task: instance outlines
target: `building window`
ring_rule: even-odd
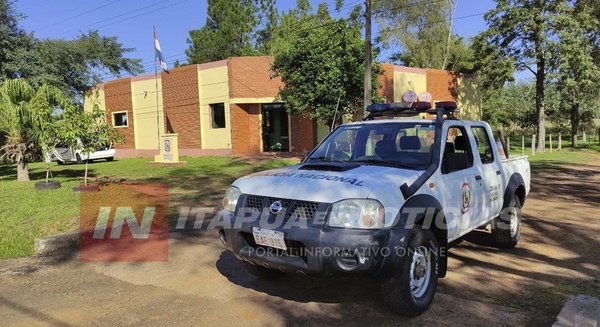
[[[210,105],[212,121],[212,128],[224,128],[226,127],[225,118],[225,112],[224,103],[219,103],[215,104]]]
[[[115,112],[111,115],[113,115],[113,126],[118,127],[127,127],[128,125],[127,116],[127,112]]]

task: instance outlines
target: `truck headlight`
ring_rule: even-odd
[[[337,227],[361,229],[375,229],[382,228],[384,224],[384,208],[382,204],[376,200],[366,199],[352,199],[350,200],[344,200],[333,204],[328,221],[328,225],[331,227]]]
[[[239,198],[241,194],[241,192],[237,187],[231,186],[226,191],[225,197],[223,198],[222,203],[223,208],[229,211],[234,212]]]

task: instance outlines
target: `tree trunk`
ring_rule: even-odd
[[[88,164],[89,160],[86,160],[85,163],[85,168],[84,181],[84,185],[88,185],[87,181],[88,173]],[[88,156],[89,158],[89,153]]]
[[[446,45],[441,70],[446,70],[446,67],[450,50],[450,46],[452,39],[452,34],[454,17],[457,6],[458,0],[448,0],[448,3],[450,7],[449,27],[449,31],[448,36],[446,41]]]
[[[536,152],[543,152],[545,148],[545,137],[546,133],[545,122],[545,110],[544,106],[545,94],[545,60],[543,50],[542,52],[541,40],[537,41],[536,39],[537,66],[536,81],[536,110],[538,121],[538,128],[537,143]]]
[[[17,180],[20,181],[30,181],[28,169],[28,165],[26,160],[20,160],[17,164]]]
[[[571,108],[571,131],[572,147],[575,148],[577,147],[577,135],[579,127],[580,120],[579,107],[579,103],[577,102],[573,102]]]

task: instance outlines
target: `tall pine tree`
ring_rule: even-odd
[[[253,40],[255,31],[259,25],[259,12],[260,4],[259,0],[241,0],[237,1],[221,0],[208,0],[208,10],[206,23],[203,27],[197,30],[190,30],[187,42],[190,45],[186,52],[189,64],[198,64],[226,59],[227,58],[237,56],[250,56],[259,54],[254,47]]]

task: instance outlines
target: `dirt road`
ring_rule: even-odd
[[[550,326],[569,295],[581,293],[598,296],[600,292],[600,197],[600,158],[591,163],[567,167],[549,166],[537,171],[532,182],[532,191],[525,205],[521,240],[514,250],[502,250],[489,246],[489,231],[475,231],[450,250],[449,273],[440,283],[434,302],[426,313],[416,318],[408,319],[390,314],[378,297],[379,285],[374,281],[343,278],[316,279],[285,275],[274,282],[267,283],[251,276],[234,257],[223,249],[214,230],[202,230],[173,233],[169,241],[169,263],[86,263],[74,258],[51,261],[39,258],[22,258],[0,261],[0,326],[76,326],[119,325],[170,326],[194,325],[199,326],[325,326],[426,326]]]

